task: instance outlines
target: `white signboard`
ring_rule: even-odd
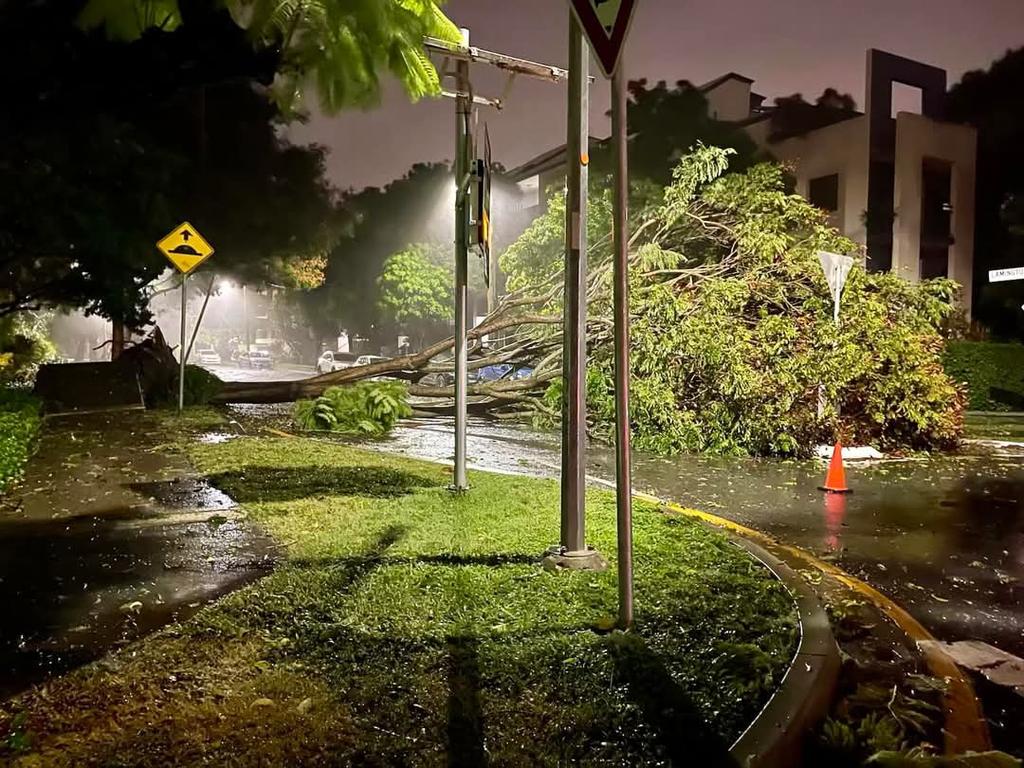
[[[994,270],[989,271],[989,282],[995,282],[1011,281],[1020,280],[1024,280],[1024,267],[1018,267],[1014,268],[1010,268]]]

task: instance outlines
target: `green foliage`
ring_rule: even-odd
[[[440,93],[439,77],[423,49],[423,37],[430,36],[458,43],[461,39],[457,27],[444,16],[435,0],[229,0],[225,4],[258,46],[281,52],[275,89],[279,101],[287,110],[296,107],[304,91],[318,94],[320,107],[330,114],[349,107],[367,107],[377,102],[380,89],[379,72],[386,69],[399,80],[412,100]],[[175,0],[90,0],[78,19],[85,28],[104,27],[111,38],[131,41],[151,27],[171,32],[188,19]]]
[[[388,434],[401,418],[407,418],[412,415],[412,410],[407,401],[407,390],[402,382],[380,382],[370,381],[342,387],[331,387],[315,400],[301,400],[294,405],[293,419],[304,430],[326,430],[349,434],[377,437]]]
[[[195,365],[187,364],[185,370],[184,393],[184,403],[185,407],[206,405],[221,389],[224,384],[219,378],[204,368]],[[151,404],[160,407],[177,407],[179,391],[179,380],[176,368],[174,376],[168,380],[166,386],[163,391],[156,395],[155,402]]]
[[[387,320],[401,327],[427,323],[446,322],[453,319],[452,282],[449,270],[437,264],[428,252],[431,246],[416,244],[396,253],[385,262],[382,274],[378,280],[379,293],[378,304],[380,311]]]
[[[0,53],[0,81],[8,106],[0,112],[0,132],[7,138],[0,150],[0,313],[40,305],[69,304],[138,329],[149,321],[150,284],[168,267],[153,241],[179,222],[184,214],[217,247],[216,270],[246,282],[269,281],[291,287],[304,282],[294,267],[325,255],[337,235],[334,189],[325,181],[323,148],[294,146],[281,137],[281,113],[265,93],[277,60],[274,51],[254,53],[250,40],[217,3],[189,3],[191,11],[205,10],[197,24],[184,24],[172,32],[147,34],[131,43],[113,42],[96,33],[87,34],[74,25],[75,3],[8,4],[0,9],[0,23],[11,38]],[[133,2],[115,4],[127,12]]]
[[[12,481],[19,477],[34,448],[35,442],[42,423],[40,401],[23,390],[0,388],[0,491],[4,490]]]
[[[14,313],[0,319],[0,385],[30,385],[33,381],[40,365],[56,357],[56,350],[49,338],[48,331],[52,313],[31,311]]]
[[[804,199],[788,192],[782,167],[766,163],[707,182],[723,168],[728,155],[723,149],[699,147],[679,164],[661,201],[636,212],[631,260],[631,419],[636,447],[663,454],[685,451],[725,454],[806,455],[813,445],[835,439],[893,449],[949,448],[961,433],[962,397],[942,369],[940,327],[951,313],[957,285],[946,279],[913,285],[890,274],[869,273],[857,262],[845,286],[840,327],[833,325],[831,297],[816,252],[858,253],[858,247],[831,228],[823,214]],[[557,273],[563,210],[554,205],[505,255],[519,285],[538,283]],[[591,339],[588,407],[595,435],[608,436],[615,421],[611,391],[613,360],[607,325],[593,323],[588,330]],[[611,317],[610,243],[600,202],[594,219],[591,316],[606,319]],[[819,386],[827,404],[823,418],[818,415]],[[561,397],[557,389],[550,394],[549,406]]]
[[[947,344],[943,357],[943,364],[948,375],[955,381],[964,385],[967,392],[969,409],[984,411],[1024,411],[1024,345],[1007,343],[952,341]]]

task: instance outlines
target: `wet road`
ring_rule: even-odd
[[[285,365],[279,365],[271,369],[256,369],[238,366],[231,364],[223,364],[221,365],[209,365],[203,366],[223,381],[284,381],[297,380],[312,377],[315,372],[313,366]]]
[[[681,457],[665,459],[634,455],[634,484],[636,489],[729,518],[826,557],[895,598],[942,640],[981,639],[1018,656],[1024,655],[1024,453],[1007,447],[995,451],[974,445],[963,455],[880,462],[867,466],[848,465],[847,480],[854,493],[848,496],[828,496],[817,490],[824,477],[823,463]],[[471,467],[558,477],[559,452],[558,436],[478,419],[471,421],[468,446]],[[394,452],[439,460],[451,460],[451,423],[436,419],[408,423],[378,447]],[[588,453],[588,475],[606,481],[614,480],[614,454],[607,447],[593,445]]]
[[[0,502],[0,668],[0,697],[97,657],[175,619],[185,618],[205,603],[260,576],[273,566],[274,544],[239,514],[232,500],[191,475],[183,459],[157,446],[161,433],[154,417],[143,412],[67,417],[48,421],[40,450],[31,463],[20,489]]]

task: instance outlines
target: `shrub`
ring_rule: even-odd
[[[399,419],[411,416],[413,411],[407,402],[407,390],[402,382],[376,382],[372,381],[344,387],[331,387],[315,400],[304,400],[296,403],[293,413],[294,420],[303,430],[326,430],[356,435],[381,436],[390,432]]]
[[[41,424],[41,402],[23,390],[0,389],[0,491],[4,490],[15,479],[19,476],[32,452]]]
[[[1024,344],[963,341],[955,341],[947,344],[943,359],[945,370],[952,379],[966,386],[968,397],[968,408],[973,410],[996,411],[1024,410]]]

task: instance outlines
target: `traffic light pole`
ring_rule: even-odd
[[[469,78],[469,60],[456,61],[456,133],[455,178],[458,185],[455,209],[455,374],[455,454],[452,490],[459,493],[468,490],[466,466],[467,438],[467,397],[468,375],[467,342],[468,251],[469,243],[468,198],[465,188],[465,181],[470,165],[470,121],[472,108]],[[469,47],[469,30],[463,30],[463,47]]]
[[[607,564],[597,551],[587,547],[585,529],[586,378],[586,347],[587,201],[589,152],[589,49],[584,45],[582,31],[575,15],[570,12],[567,141],[566,253],[564,274],[563,331],[563,382],[561,462],[561,520],[559,545],[550,549],[546,556],[561,568],[603,570]]]

